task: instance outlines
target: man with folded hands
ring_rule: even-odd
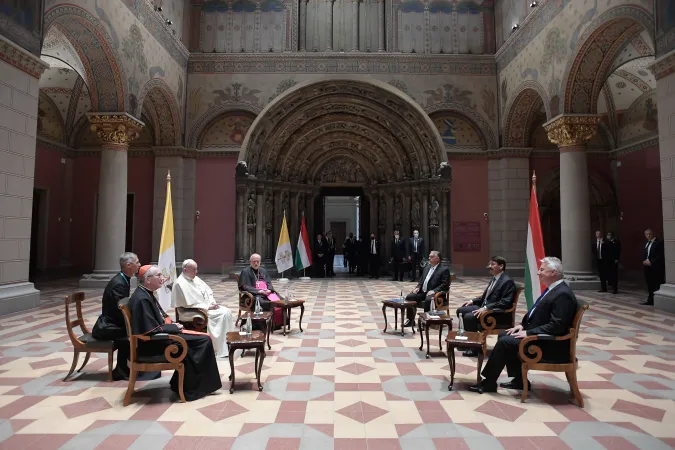
[[[504,258],[500,256],[492,256],[490,260],[488,267],[492,276],[489,284],[481,296],[466,302],[457,310],[457,317],[463,319],[464,330],[476,332],[483,329],[480,323],[480,317],[491,310],[498,328],[503,328],[512,326],[512,314],[503,312],[512,307],[516,290],[515,282],[505,273],[506,267],[506,262]],[[471,349],[464,352],[462,356],[473,357],[477,357],[477,350]]]
[[[429,263],[424,269],[417,286],[406,297],[406,301],[415,301],[419,306],[424,305],[424,311],[429,311],[435,294],[442,291],[447,293],[450,288],[450,272],[449,268],[440,264],[441,260],[441,254],[437,251],[431,251],[429,255]],[[407,319],[404,326],[408,327],[413,323],[415,312],[413,308],[409,308],[407,314]]]

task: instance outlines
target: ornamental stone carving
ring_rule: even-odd
[[[402,202],[400,196],[396,196],[396,198],[394,208],[394,223],[396,228],[400,230],[402,223],[402,209],[403,207]]]
[[[411,211],[412,228],[419,229],[421,222],[421,207],[420,200],[417,194],[413,200]]]
[[[378,212],[379,210],[379,227],[382,231],[386,228],[386,212],[387,208],[386,201],[386,197],[384,193],[381,193],[379,199]]]
[[[440,205],[437,200],[435,195],[432,195],[429,205],[429,227],[435,228],[439,226],[439,211]]]
[[[256,224],[256,220],[257,204],[255,200],[255,193],[251,193],[248,200],[247,207],[247,225],[249,229],[255,228]]]
[[[342,157],[341,158],[331,159],[325,163],[315,178],[315,182],[319,183],[365,183],[367,178],[362,167],[356,162],[350,158]]]
[[[127,113],[115,113],[111,114],[103,113],[88,113],[87,117],[91,125],[91,131],[96,133],[102,144],[118,146],[125,148],[135,139],[139,137],[140,131],[145,124]]]
[[[289,196],[288,192],[284,191],[281,195],[281,202],[282,214],[288,214],[289,212]]]
[[[267,233],[271,233],[273,226],[273,215],[274,211],[272,199],[273,196],[271,191],[267,191],[265,195],[265,208],[264,212],[265,216],[265,229]]]
[[[560,147],[580,146],[585,144],[594,136],[597,131],[597,125],[599,121],[599,117],[594,115],[570,115],[566,116],[562,116],[543,126],[547,132],[549,140]]]

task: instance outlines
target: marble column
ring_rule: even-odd
[[[430,245],[430,237],[429,218],[428,211],[429,199],[426,190],[422,189],[420,194],[421,204],[421,224],[420,235],[426,240],[428,248],[425,251],[431,250]]]
[[[319,51],[319,25],[320,5],[319,0],[314,0],[314,20],[313,43],[313,51]]]
[[[386,51],[385,46],[385,5],[384,0],[378,0],[378,51],[382,52]]]
[[[661,188],[663,215],[663,235],[666,266],[666,282],[656,293],[654,300],[656,309],[675,312],[675,179],[674,175],[675,161],[675,103],[675,49],[658,58],[650,67],[656,79],[657,91],[659,146],[661,169]],[[656,228],[655,225],[645,224],[644,228],[652,227]]]
[[[264,205],[265,201],[263,189],[259,187],[256,191],[256,201],[257,205],[256,212],[256,224],[257,222],[256,230],[255,239],[256,237],[255,251],[260,254],[263,261],[267,256],[265,251],[264,242],[264,230],[265,226],[264,219]]]
[[[441,225],[441,244],[442,260],[444,264],[449,265],[451,261],[451,248],[450,241],[451,243],[452,224],[450,217],[451,206],[450,203],[451,199],[449,186],[443,186],[440,191],[442,200],[441,207],[442,212],[440,221]]]
[[[60,219],[61,223],[61,250],[60,267],[71,267],[72,264],[70,260],[71,240],[72,212],[73,199],[74,163],[73,158],[65,158],[64,190],[62,210]]]
[[[326,51],[333,51],[333,26],[334,28],[333,19],[334,18],[333,11],[333,0],[326,0],[327,17],[327,21],[326,26],[327,27],[326,34]]]
[[[246,186],[243,184],[238,184],[236,188],[237,195],[236,200],[237,204],[236,209],[236,214],[237,218],[236,225],[236,239],[235,243],[236,247],[236,263],[245,263],[250,255],[246,255],[245,239],[246,233],[246,213],[245,209],[246,191]]]
[[[550,141],[558,145],[560,153],[561,240],[562,248],[562,260],[566,279],[571,286],[577,289],[599,289],[599,279],[593,274],[592,259],[589,253],[588,243],[592,236],[590,214],[588,173],[586,149],[586,143],[596,134],[598,117],[593,115],[562,115],[544,125]]]
[[[88,113],[87,117],[91,125],[91,130],[96,133],[101,143],[101,162],[97,208],[95,264],[93,273],[83,277],[79,283],[81,288],[103,288],[113,276],[120,271],[119,257],[125,250],[126,229],[127,181],[128,166],[127,153],[129,143],[138,137],[140,129],[145,125],[127,113]]]
[[[307,32],[306,34],[307,24],[307,0],[300,0],[300,16],[299,21],[300,19],[299,32],[299,51],[306,51],[306,38]]]
[[[358,0],[352,0],[352,46],[351,51],[359,51],[359,13],[358,15],[359,4]]]

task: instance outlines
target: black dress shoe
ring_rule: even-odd
[[[418,281],[414,279],[411,279],[408,281],[413,282]]]
[[[469,357],[477,357],[478,355],[478,354],[477,350],[473,349],[471,349],[464,351],[462,354],[462,356]]]
[[[489,384],[485,384],[485,382],[470,386],[468,389],[469,391],[474,392],[481,394],[485,392],[497,392],[497,385],[495,384],[491,385]]]
[[[514,382],[513,380],[511,381],[498,384],[503,388],[508,389],[523,390],[523,386],[522,382]],[[531,385],[529,381],[528,382],[528,390],[532,389],[531,388]]]
[[[652,301],[646,301],[642,303],[640,303],[640,305],[649,306],[653,306],[654,304],[654,302]]]
[[[397,278],[392,278],[391,282],[392,281],[398,281]]]
[[[411,327],[412,325],[412,321],[409,319],[407,319],[404,323],[404,327]]]

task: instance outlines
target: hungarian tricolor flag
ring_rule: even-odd
[[[532,183],[528,227],[526,254],[525,279],[525,293],[528,309],[529,310],[537,299],[538,299],[545,288],[540,282],[537,273],[542,260],[545,256],[542,232],[535,185],[536,177],[533,172]]]
[[[295,259],[295,268],[298,270],[302,270],[308,267],[312,264],[309,238],[305,222],[304,214],[302,217],[300,234],[299,235]]]

